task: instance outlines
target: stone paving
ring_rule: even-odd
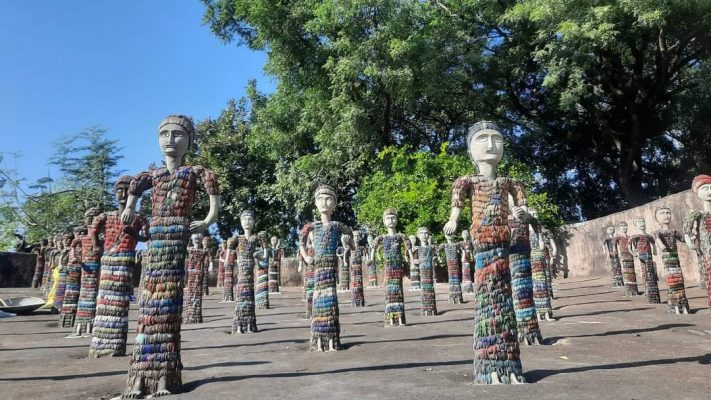
[[[257,310],[259,333],[237,336],[229,334],[234,304],[220,304],[221,290],[213,290],[204,302],[204,324],[183,326],[184,393],[167,399],[409,399],[711,399],[711,313],[705,303],[704,291],[695,286],[688,288],[692,315],[666,315],[666,305],[646,304],[644,296],[625,300],[622,290],[610,288],[608,276],[556,280],[555,321],[540,323],[546,346],[522,347],[521,356],[528,385],[498,386],[472,385],[472,351],[473,295],[467,295],[465,305],[447,304],[446,284],[437,284],[438,317],[419,316],[419,292],[406,291],[407,327],[389,328],[382,327],[383,289],[366,290],[366,308],[356,309],[348,306],[349,294],[341,295],[342,342],[346,350],[333,353],[308,353],[309,322],[302,318],[301,288],[284,288],[285,294],[271,297],[272,310]],[[117,397],[123,390],[129,358],[87,359],[90,339],[64,339],[69,330],[57,327],[57,316],[39,312],[34,315],[0,319],[0,399],[100,399]],[[38,294],[36,289],[0,289],[0,297]],[[135,331],[136,304],[131,307],[131,332]],[[135,335],[129,332],[129,350]],[[662,279],[662,300],[666,297]]]

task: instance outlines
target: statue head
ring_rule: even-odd
[[[100,214],[102,212],[100,208],[96,207],[92,207],[88,209],[87,209],[84,214],[84,222],[86,226],[90,226],[92,223],[94,218]]]
[[[644,219],[645,218],[639,217],[637,218],[635,218],[633,222],[634,222],[635,227],[639,229],[640,231],[645,232],[646,228],[646,223]]]
[[[398,219],[397,210],[393,208],[388,208],[384,210],[383,215],[383,222],[386,227],[387,228],[391,229],[395,229],[397,227]]]
[[[280,243],[278,237],[274,236],[273,235],[270,239],[271,246],[276,249],[277,248],[279,247]]]
[[[369,245],[373,245],[371,244],[373,243],[375,239],[373,235],[372,234],[368,234],[367,238],[367,242]]]
[[[619,230],[624,234],[626,234],[628,231],[628,225],[627,223],[623,221],[618,224]]]
[[[463,240],[465,241],[469,241],[471,237],[470,232],[467,230],[463,230],[461,234]]]
[[[194,126],[191,118],[183,115],[170,115],[161,121],[158,132],[159,138],[159,144],[163,155],[181,159],[186,155],[194,142],[195,136]]]
[[[72,242],[75,237],[75,235],[72,231],[68,230],[62,235],[61,243],[64,248],[70,247]]]
[[[226,250],[227,248],[227,241],[222,241],[220,244],[220,246],[222,250]]]
[[[240,215],[240,220],[241,226],[244,231],[250,231],[254,228],[255,222],[255,214],[253,211],[249,210],[244,210]]]
[[[210,247],[211,241],[212,239],[210,235],[205,235],[202,239],[202,245],[204,249],[209,249]]]
[[[44,247],[48,246],[49,241],[48,240],[47,238],[43,238],[41,241],[41,246]]]
[[[430,236],[430,232],[428,228],[426,227],[419,227],[417,231],[417,237],[419,240],[421,245],[427,245],[429,244]]]
[[[203,238],[203,234],[201,233],[193,233],[191,236],[191,241],[194,247],[199,249],[200,248],[201,248]]]
[[[705,202],[711,201],[711,176],[705,175],[699,175],[694,178],[692,182],[692,190],[697,196],[701,200]]]
[[[671,223],[672,217],[672,213],[670,208],[668,207],[658,207],[655,211],[655,218],[658,223],[663,225]]]
[[[353,242],[355,246],[358,246],[360,244],[361,238],[361,231],[359,230],[353,230],[352,233]]]
[[[268,239],[269,237],[266,231],[259,231],[257,235],[258,239],[262,245],[264,247],[268,247],[269,243]]]
[[[415,235],[409,235],[408,238],[411,244],[414,246],[416,242],[417,238],[417,236]]]
[[[613,235],[615,231],[615,230],[614,226],[608,226],[606,229],[606,233],[609,235]]]
[[[58,234],[52,237],[52,241],[53,245],[55,248],[60,246],[62,241],[62,235]]]
[[[480,121],[470,127],[468,132],[467,139],[468,152],[472,161],[477,164],[481,163],[490,164],[496,166],[503,156],[503,137],[497,125],[489,121]]]
[[[124,175],[119,177],[119,178],[115,184],[115,188],[114,193],[117,201],[122,207],[126,204],[128,197],[128,191],[132,178],[131,176]]]
[[[335,191],[332,186],[326,185],[320,185],[316,190],[314,195],[315,203],[319,213],[327,215],[332,215],[335,209],[337,202],[337,196]]]

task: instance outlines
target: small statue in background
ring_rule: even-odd
[[[443,252],[445,253],[446,263],[448,272],[449,292],[449,298],[448,302],[451,304],[459,304],[463,303],[463,298],[461,284],[461,267],[460,263],[461,259],[460,248],[459,244],[454,242],[452,235],[445,234],[446,243],[439,245],[437,253],[439,254]]]
[[[614,235],[615,231],[614,226],[607,226],[606,231],[607,236],[603,241],[603,250],[608,260],[612,282],[612,287],[616,288],[620,287],[624,287],[624,283],[622,273],[622,269],[616,247],[616,239]]]
[[[661,302],[658,286],[658,278],[655,264],[652,256],[657,254],[654,237],[646,233],[646,224],[644,218],[637,218],[634,222],[640,233],[631,237],[629,245],[630,252],[639,259],[642,265],[642,272],[645,278],[645,292],[648,303],[657,304]]]
[[[433,260],[435,249],[429,244],[430,234],[429,229],[425,227],[420,227],[417,232],[417,236],[420,242],[417,255],[417,263],[420,267],[421,285],[421,314],[425,316],[433,316],[437,315],[436,298],[434,283],[434,277]]]
[[[375,239],[372,234],[368,234],[367,238],[368,248],[366,266],[367,264],[368,282],[368,288],[378,288],[377,277],[377,268],[374,257],[374,243]]]
[[[367,257],[367,251],[365,247],[361,245],[361,232],[357,230],[352,231],[353,237],[353,243],[355,247],[350,253],[351,283],[351,305],[354,307],[364,307],[365,305],[363,282],[363,262]]]
[[[240,220],[244,235],[239,235],[232,241],[227,243],[231,251],[237,250],[237,254],[236,258],[238,269],[237,292],[237,297],[232,329],[232,334],[240,334],[252,332],[257,332],[257,327],[255,309],[254,277],[255,271],[255,265],[254,254],[257,249],[259,241],[257,235],[252,233],[255,223],[255,216],[253,211],[248,210],[242,212],[240,216]]]
[[[661,249],[661,255],[665,270],[668,287],[668,294],[667,298],[668,312],[679,314],[689,314],[689,306],[685,291],[684,278],[678,255],[677,246],[677,242],[685,242],[682,233],[670,227],[672,216],[671,210],[667,207],[660,207],[655,210],[655,218],[661,228],[653,233],[655,239]]]
[[[637,285],[636,274],[634,266],[634,258],[629,247],[630,237],[627,236],[628,228],[627,223],[623,221],[618,224],[618,228],[619,233],[616,238],[616,246],[621,264],[624,284],[625,286],[625,296],[635,296],[639,295]]]
[[[270,238],[271,247],[273,251],[273,257],[270,263],[269,270],[269,294],[281,294],[280,289],[280,274],[281,264],[284,254],[284,249],[281,248],[281,242],[275,235]]]
[[[410,290],[421,290],[421,280],[420,276],[419,265],[416,261],[419,259],[418,254],[418,246],[414,245],[417,243],[417,235],[411,235],[408,237],[412,246],[412,250],[413,258],[409,259],[410,267]]]
[[[202,307],[203,290],[204,290],[203,282],[206,278],[205,273],[205,266],[209,259],[209,255],[208,250],[203,247],[203,233],[195,233],[191,235],[192,246],[187,248],[188,252],[185,265],[186,269],[186,276],[183,297],[183,322],[186,324],[197,324],[203,322]]]
[[[269,298],[269,267],[271,264],[274,257],[274,251],[270,246],[268,239],[267,231],[260,231],[257,235],[261,248],[256,251],[253,256],[256,266],[255,291],[255,303],[258,309],[270,309]]]
[[[474,248],[469,231],[463,229],[461,233],[462,239],[460,243],[460,250],[462,257],[461,261],[462,263],[462,289],[464,293],[472,293],[473,291],[472,273],[473,257],[473,252]]]

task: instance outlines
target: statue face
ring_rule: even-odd
[[[634,221],[635,226],[641,231],[645,231],[646,229],[646,224],[645,220],[641,219],[639,219]]]
[[[429,243],[429,241],[430,237],[429,232],[425,231],[420,231],[417,236],[420,241],[420,243],[424,245]]]
[[[240,217],[241,226],[243,230],[252,230],[254,226],[255,222],[254,217],[251,215],[244,215]]]
[[[372,244],[374,240],[374,239],[373,235],[368,235],[367,240],[368,244]]]
[[[278,244],[278,238],[275,236],[274,236],[270,238],[270,242],[272,247],[276,248]]]
[[[461,234],[463,240],[468,241],[470,238],[470,234],[468,230],[463,230]]]
[[[397,221],[397,216],[392,214],[388,214],[388,215],[383,216],[383,222],[386,227],[387,228],[391,229],[395,229],[397,225],[398,219]]]
[[[672,218],[672,214],[670,209],[666,208],[662,208],[656,212],[656,220],[661,224],[668,224],[671,222]]]
[[[611,226],[606,229],[606,233],[609,235],[613,235],[615,231],[614,227]]]
[[[195,248],[199,248],[201,247],[202,239],[202,235],[200,234],[194,234],[191,236],[191,240]]]
[[[170,123],[163,126],[159,132],[159,144],[163,155],[178,158],[182,158],[188,151],[190,143],[189,134],[181,125]]]
[[[91,225],[93,221],[93,217],[90,215],[84,217],[84,222],[86,226],[90,226]]]
[[[501,159],[503,155],[503,136],[497,131],[490,129],[485,129],[476,133],[471,139],[468,146],[468,150],[471,158],[476,162],[482,162],[496,165]]]
[[[361,240],[361,235],[360,231],[356,230],[352,232],[353,241],[356,246],[358,246]]]
[[[707,201],[711,201],[711,184],[704,184],[699,187],[697,193],[698,198],[702,201],[706,202]]]
[[[416,243],[416,239],[417,239],[416,235],[410,235],[408,238],[413,245]]]
[[[336,205],[336,199],[331,195],[327,193],[320,193],[315,199],[315,204],[320,214],[332,215],[335,209]]]
[[[205,236],[204,238],[203,236],[202,242],[203,248],[208,248],[210,245],[210,238],[209,236]]]
[[[619,230],[624,234],[626,234],[628,231],[628,225],[624,224],[620,224],[619,226]]]
[[[115,189],[115,195],[118,203],[122,205],[125,205],[127,201],[128,195],[128,185],[125,185],[121,184],[123,185],[118,185]]]

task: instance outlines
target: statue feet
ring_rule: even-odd
[[[536,336],[532,338],[527,336],[520,336],[519,340],[520,344],[527,346],[532,345],[540,345],[542,344],[541,340],[539,336]]]
[[[153,394],[153,397],[160,397],[169,395],[173,394],[167,389],[166,377],[164,376],[162,377],[161,377],[158,383],[157,391]]]
[[[540,320],[551,321],[555,321],[552,316],[552,314],[551,312],[547,312],[543,314],[538,314],[538,318],[540,322]]]
[[[135,380],[133,385],[127,389],[121,397],[123,399],[138,399],[142,397],[144,392],[144,379],[140,377]]]
[[[492,372],[491,375],[491,384],[497,385],[499,384],[503,384],[501,381],[497,372]],[[514,373],[510,373],[509,375],[509,379],[511,384],[521,384],[524,383],[520,380],[518,378]]]

